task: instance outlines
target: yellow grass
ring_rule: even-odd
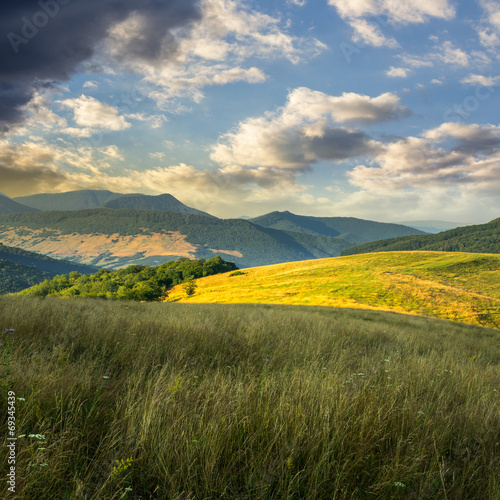
[[[296,262],[246,269],[242,269],[243,275],[230,276],[230,273],[198,279],[196,292],[191,298],[187,296],[181,285],[173,288],[167,300],[195,303],[262,303],[364,308],[421,315],[498,328],[500,327],[500,256],[491,254],[432,252],[386,252],[343,257]]]

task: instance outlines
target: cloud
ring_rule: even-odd
[[[406,78],[408,75],[410,71],[408,68],[398,68],[391,66],[389,70],[386,71],[386,75],[389,77],[394,78]]]
[[[160,42],[155,58],[145,58],[140,54],[135,54],[128,49],[144,37],[147,26],[139,12],[114,26],[102,46],[101,55],[109,64],[140,75],[144,78],[143,82],[149,86],[147,93],[162,109],[171,110],[178,98],[186,98],[199,102],[204,98],[203,88],[214,85],[225,85],[237,82],[244,82],[254,84],[263,82],[268,78],[259,67],[246,65],[247,59],[284,58],[295,64],[307,57],[314,57],[327,47],[316,39],[307,40],[290,35],[279,19],[249,8],[240,0],[201,0],[201,17],[192,26],[189,32],[181,37],[174,54],[169,53],[171,43],[164,48]],[[168,52],[165,57],[164,50]]]
[[[425,23],[431,18],[452,19],[455,14],[455,10],[448,0],[409,0],[402,2],[391,0],[328,0],[328,4],[336,8],[339,15],[348,22],[354,30],[353,40],[365,43],[372,46],[395,48],[399,46],[395,39],[385,37],[380,28],[390,23],[394,25],[404,25],[412,23]],[[369,23],[366,18],[375,18],[375,23]],[[388,23],[381,17],[386,16]]]
[[[444,123],[439,127],[424,132],[423,137],[409,137],[387,145],[373,159],[374,166],[357,165],[349,174],[351,184],[365,191],[400,195],[405,192],[417,194],[433,192],[437,196],[442,197],[453,192],[458,200],[466,193],[468,197],[491,198],[496,196],[500,187],[500,127],[489,125],[466,125],[454,123]]]
[[[173,55],[184,33],[181,28],[188,28],[189,24],[200,16],[197,0],[167,0],[160,2],[149,0],[138,2],[134,0],[123,0],[118,3],[113,0],[87,0],[83,2],[42,2],[35,0],[27,0],[20,2],[0,2],[0,51],[2,58],[0,69],[0,130],[6,130],[14,123],[22,121],[25,117],[24,107],[32,98],[36,90],[55,81],[68,80],[80,64],[91,59],[100,43],[107,37],[110,29],[134,14],[145,20],[147,27],[142,34],[142,40],[135,47],[129,46],[132,57],[140,53],[142,57],[150,59],[156,57],[160,45],[165,54]]]
[[[369,23],[364,19],[355,18],[350,20],[349,23],[353,29],[354,33],[352,38],[355,43],[363,43],[375,47],[383,47],[396,48],[400,46],[394,38],[387,38],[381,31],[380,27]]]
[[[328,0],[329,5],[335,6],[342,18],[358,18],[370,16],[387,16],[392,23],[397,24],[422,23],[426,22],[433,17],[445,19],[450,19],[454,17],[455,13],[454,9],[447,0],[408,0],[404,2],[399,2],[392,0]]]
[[[409,110],[402,105],[395,94],[387,93],[374,98],[353,93],[345,93],[340,96],[332,96],[303,87],[294,90],[289,93],[285,106],[272,113],[249,119],[239,123],[235,130],[222,136],[212,150],[211,159],[227,168],[236,166],[266,169],[279,169],[290,172],[304,171],[310,169],[312,164],[321,160],[339,161],[373,153],[379,145],[362,131],[342,126],[349,123],[360,123],[367,124],[397,119],[409,115]],[[260,172],[272,177],[274,170],[260,170]]]
[[[446,41],[440,46],[439,50],[431,55],[434,59],[440,60],[445,63],[454,66],[458,66],[465,67],[469,66],[469,59],[468,55],[464,51],[459,48],[454,47],[451,41]]]
[[[58,102],[65,108],[72,109],[74,116],[74,121],[85,130],[92,129],[97,129],[113,131],[121,131],[130,127],[130,123],[127,122],[124,117],[119,115],[117,108],[105,103],[103,103],[92,97],[82,95],[77,98],[63,100]]]
[[[98,88],[98,83],[94,81],[86,81],[83,85],[82,87],[85,88],[91,88],[95,89]]]
[[[488,77],[480,75],[475,74],[471,74],[462,79],[461,82],[466,85],[475,86],[479,85],[486,87],[494,87],[500,83],[500,76],[492,77]]]

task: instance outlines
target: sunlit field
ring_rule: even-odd
[[[2,380],[16,394],[16,492],[11,498],[36,499],[393,499],[500,499],[500,331],[475,326],[385,312],[319,307],[248,305],[204,305],[17,297],[0,297],[1,328],[15,331],[3,334],[2,360],[10,365],[11,375],[1,366]],[[6,445],[6,418],[0,422],[3,450]],[[6,477],[7,461],[0,461],[2,478]],[[6,415],[6,397],[1,397],[1,415]]]
[[[188,298],[182,286],[178,286],[171,292],[168,300],[195,303],[257,303],[311,305],[363,308],[408,313],[457,321],[484,326],[500,328],[500,255],[448,252],[385,252],[379,253],[287,263],[241,270],[241,272],[217,275],[197,280],[197,292]]]

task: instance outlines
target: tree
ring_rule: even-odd
[[[187,296],[189,297],[195,294],[197,286],[197,285],[193,277],[192,276],[189,280],[184,283],[183,288]]]

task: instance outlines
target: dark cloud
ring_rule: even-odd
[[[312,138],[307,140],[307,148],[316,158],[326,160],[339,161],[355,157],[376,153],[377,146],[366,133],[360,131],[338,128],[326,129],[322,136]]]
[[[94,54],[97,46],[106,36],[110,27],[134,14],[141,15],[147,27],[136,42],[128,40],[126,48],[132,56],[145,58],[149,60],[175,52],[176,43],[171,33],[171,29],[186,26],[200,17],[199,0],[5,0],[0,3],[0,130],[5,130],[10,124],[23,120],[21,107],[29,101],[36,89],[48,82],[67,80],[77,69],[78,65],[90,59]]]

